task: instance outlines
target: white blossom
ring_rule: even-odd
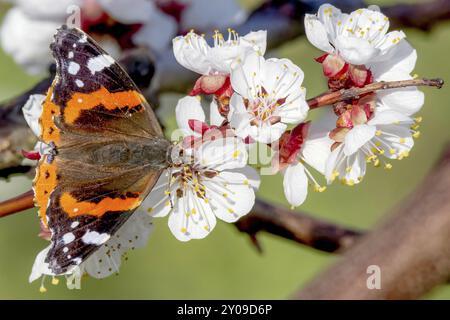
[[[214,35],[214,45],[210,47],[204,36],[196,34],[193,30],[186,35],[177,37],[173,40],[173,51],[176,59],[183,67],[202,75],[226,75],[230,73],[231,65],[239,58],[243,58],[248,52],[257,51],[264,55],[266,48],[266,31],[251,32],[244,36],[239,36],[235,31],[230,29],[227,40],[220,32],[216,31]]]
[[[240,139],[233,137],[227,137],[203,142],[198,148],[186,150],[182,148],[180,154],[174,157],[174,164],[163,173],[149,196],[145,200],[142,206],[148,208],[148,212],[154,217],[164,217],[169,215],[168,224],[171,231],[178,240],[185,241],[204,238],[215,228],[217,218],[230,223],[234,222],[251,210],[255,200],[255,190],[259,185],[259,179],[254,169],[246,166],[248,156],[244,144]]]
[[[309,107],[305,100],[306,90],[302,85],[304,75],[302,70],[288,59],[280,59],[274,58],[266,60],[259,54],[255,52],[250,54],[243,60],[235,64],[231,73],[231,84],[235,94],[231,97],[228,118],[231,126],[239,137],[245,138],[249,136],[255,140],[264,143],[270,143],[278,139],[286,129],[288,124],[299,123],[306,118]]]

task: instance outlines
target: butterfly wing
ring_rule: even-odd
[[[100,246],[106,243],[131,215],[150,191],[166,164],[166,154],[170,143],[162,137],[162,131],[151,108],[125,71],[90,38],[80,30],[63,27],[58,30],[51,48],[57,63],[56,76],[44,102],[40,123],[42,135],[41,140],[53,148],[52,154],[46,155],[39,164],[34,182],[35,199],[42,222],[52,231],[52,244],[46,259],[52,272],[61,275],[82,262]]]

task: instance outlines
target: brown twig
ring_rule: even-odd
[[[279,206],[275,206],[257,198],[254,208],[249,215],[242,218],[235,224],[240,231],[248,234],[258,251],[262,251],[261,247],[256,237],[259,232],[264,231],[311,247],[326,252],[334,252],[349,248],[362,233],[354,230],[344,228],[318,219],[303,213],[292,211]],[[34,206],[33,197],[33,191],[31,190],[14,198],[0,203],[0,218],[17,213],[19,213]]]
[[[327,92],[316,97],[312,98],[307,101],[311,109],[319,108],[320,107],[335,104],[335,103],[352,99],[356,99],[365,94],[381,90],[410,87],[419,86],[426,86],[435,87],[439,89],[444,85],[444,81],[441,79],[431,79],[422,78],[418,79],[395,81],[388,82],[384,81],[372,83],[361,88],[355,87],[348,89],[343,89],[335,91]]]
[[[22,212],[26,210],[34,207],[34,202],[33,200],[34,194],[32,190],[29,191],[18,196],[0,203],[0,218],[17,213]]]
[[[251,213],[243,217],[235,224],[239,231],[246,233],[249,235],[259,251],[262,250],[256,238],[257,233],[263,231],[270,233],[325,252],[335,252],[344,250],[352,246],[362,233],[358,231],[342,227],[319,219],[300,212],[293,211],[280,206],[276,206],[257,198],[254,208]]]
[[[359,241],[342,256],[339,261],[324,272],[318,275],[311,283],[295,294],[293,298],[304,299],[415,299],[422,296],[436,286],[447,282],[450,278],[450,144],[437,165],[413,194],[387,217],[381,224]],[[368,289],[367,282],[369,275],[366,268],[374,265],[380,268],[381,289]]]

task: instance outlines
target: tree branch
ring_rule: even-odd
[[[251,213],[243,217],[238,221],[235,224],[239,231],[247,233],[260,251],[260,247],[255,235],[262,231],[309,246],[318,250],[328,252],[339,252],[351,247],[362,234],[358,231],[342,227],[319,219],[300,212],[293,211],[282,207],[271,204],[260,199],[257,199]]]
[[[264,231],[325,252],[335,252],[346,249],[352,245],[361,234],[360,232],[354,230],[348,229],[326,222],[303,213],[291,211],[282,207],[272,205],[262,200],[257,199],[251,213],[235,223],[238,230],[248,234],[259,251],[261,248],[256,238],[257,233]],[[0,218],[15,214],[34,207],[33,197],[35,193],[31,190],[23,194],[0,203]]]
[[[356,99],[365,94],[381,90],[385,90],[399,88],[421,86],[427,86],[434,87],[441,89],[445,82],[441,79],[430,79],[423,78],[417,79],[388,82],[384,81],[372,83],[362,88],[355,87],[348,89],[343,89],[335,91],[327,92],[316,97],[312,98],[307,101],[311,109],[319,108],[320,107],[335,104],[335,103],[352,99]]]
[[[34,194],[33,190],[31,190],[14,198],[5,201],[0,203],[0,218],[8,216],[17,213],[23,212],[23,211],[34,207],[34,203],[33,198],[34,198]]]
[[[301,290],[294,294],[293,298],[304,299],[415,299],[422,296],[436,286],[447,282],[450,276],[450,146],[449,144],[438,164],[406,201],[402,203],[377,227],[359,241],[342,256],[340,260],[324,272],[320,274],[309,284]],[[367,269],[371,264],[379,267],[381,271],[381,289],[368,290],[366,283],[368,278]]]

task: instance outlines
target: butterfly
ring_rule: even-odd
[[[41,132],[40,140],[51,148],[40,160],[33,183],[33,188],[41,222],[51,233],[51,246],[44,261],[55,275],[64,274],[80,264],[113,236],[150,192],[162,172],[168,165],[168,155],[172,145],[163,136],[162,130],[151,108],[128,75],[92,38],[79,29],[63,26],[58,30],[50,47],[56,62],[56,75],[43,103],[43,110],[39,120]]]

